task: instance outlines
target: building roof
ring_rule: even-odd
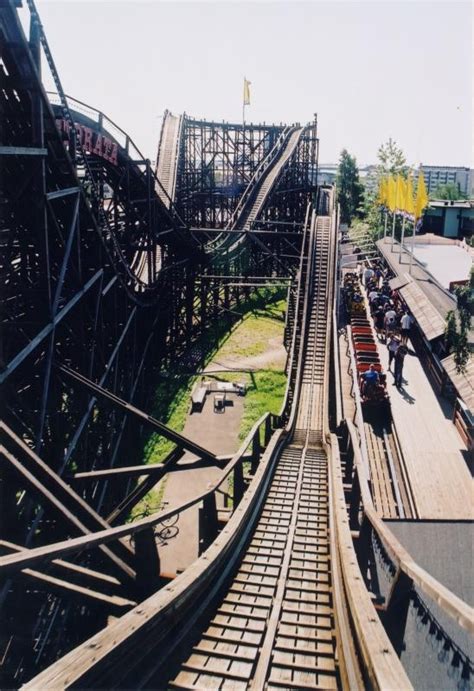
[[[457,391],[459,396],[470,411],[474,411],[474,357],[471,355],[464,373],[457,372],[454,360],[454,355],[449,355],[442,360],[441,362],[446,372]]]
[[[401,274],[389,280],[389,285],[392,290],[398,290],[402,287],[406,285],[411,281],[411,277],[407,274]]]
[[[442,335],[445,330],[445,321],[433,305],[427,296],[415,282],[410,282],[400,288],[399,291],[424,334],[427,340],[432,340]]]
[[[439,284],[439,282],[414,258],[411,274],[409,272],[410,256],[404,247],[400,256],[399,252],[399,243],[396,241],[392,250],[391,242],[386,242],[382,239],[376,242],[377,247],[395,275],[390,282],[391,289],[397,289],[404,298],[403,290],[408,296],[407,303],[419,325],[428,340],[438,337],[444,332],[446,315],[450,311],[456,311],[457,307],[456,298]],[[420,322],[417,315],[425,315]],[[419,238],[428,238],[428,236],[419,236]],[[431,311],[425,304],[431,305]],[[417,303],[421,300],[421,305]],[[415,288],[411,288],[412,284]]]
[[[433,200],[429,202],[429,208],[443,208],[466,209],[470,209],[474,207],[474,200]]]

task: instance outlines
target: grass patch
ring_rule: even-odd
[[[269,346],[269,341],[273,339],[281,339],[284,325],[284,311],[275,307],[270,311],[256,310],[246,315],[243,320],[237,327],[216,354],[214,359],[229,359],[236,360],[259,355],[265,353]]]
[[[192,366],[186,365],[186,358],[161,375],[155,394],[151,411],[153,416],[177,432],[183,431],[189,409],[191,392],[195,383],[202,375],[187,375],[185,370],[203,368],[211,361],[231,357],[237,364],[239,359],[262,354],[267,350],[269,339],[281,339],[283,334],[286,304],[286,299],[282,297],[285,291],[272,289],[263,289],[249,298],[236,309],[242,316],[241,321],[231,327],[223,320],[213,324],[197,341],[192,350],[198,353],[199,364]],[[252,373],[226,372],[213,377],[223,381],[246,381],[247,392],[244,402],[244,410],[239,437],[243,440],[253,425],[267,410],[278,414],[285,390],[286,378],[283,371],[275,369],[270,362],[267,369]],[[154,431],[146,437],[143,454],[145,464],[161,462],[174,447],[174,443]],[[166,483],[166,477],[134,507],[129,520],[158,511],[161,505]]]

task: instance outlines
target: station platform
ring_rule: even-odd
[[[410,252],[396,240],[392,243],[391,237],[377,241],[376,246],[395,276],[402,283],[408,281],[415,283],[433,310],[441,318],[443,330],[446,315],[449,311],[456,309],[456,300],[450,293],[439,284],[436,280],[415,258],[410,269]],[[428,340],[439,334],[427,334]],[[415,313],[417,305],[415,299]]]
[[[435,393],[420,360],[409,341],[409,352],[405,358],[403,373],[403,385],[399,391],[395,386],[393,374],[388,371],[388,351],[384,343],[379,343],[381,362],[387,374],[387,383],[391,404],[391,409],[418,513],[419,519],[456,520],[474,518],[473,501],[473,480],[467,466],[465,456],[468,452],[451,420],[448,411],[443,411],[443,402]]]

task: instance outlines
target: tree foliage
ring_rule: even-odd
[[[457,372],[465,373],[466,371],[470,356],[470,352],[468,340],[468,331],[465,322],[461,322],[461,326],[454,352],[454,360]]]
[[[390,137],[387,142],[381,145],[378,150],[377,157],[378,161],[377,166],[377,173],[378,181],[384,176],[401,174],[405,177],[408,175],[409,167],[406,162],[406,158],[402,150],[392,138]]]
[[[359,178],[359,171],[357,166],[355,157],[351,156],[346,149],[342,149],[336,181],[338,193],[338,201],[340,205],[341,215],[341,221],[350,225],[352,220],[360,213],[359,208],[362,202],[363,194],[363,188]]]
[[[467,198],[460,190],[458,185],[453,183],[448,183],[443,185],[439,185],[434,192],[430,194],[430,198],[438,200],[446,200],[455,201]]]
[[[446,316],[446,320],[444,336],[445,340],[445,346],[448,354],[452,352],[456,345],[458,336],[457,332],[457,328],[456,317],[454,311],[450,310]]]
[[[361,205],[362,215],[370,227],[373,233],[377,234],[382,222],[380,209],[377,203],[377,192],[381,179],[390,175],[395,175],[400,174],[406,177],[409,171],[409,167],[406,163],[406,158],[402,150],[392,138],[389,138],[387,142],[383,143],[379,148],[377,154],[377,163],[374,169],[367,177],[365,182],[364,197],[363,204]]]
[[[448,353],[454,352],[454,361],[458,372],[465,373],[471,356],[469,346],[468,335],[472,316],[474,312],[474,272],[471,268],[470,278],[469,283],[465,286],[459,286],[455,288],[455,293],[457,297],[457,313],[458,319],[453,311],[449,312],[446,319],[445,338],[445,343]]]

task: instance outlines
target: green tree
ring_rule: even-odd
[[[454,311],[450,310],[447,315],[446,318],[445,333],[444,331],[445,343],[446,349],[448,354],[451,353],[456,346],[458,337],[457,328],[456,317]]]
[[[362,201],[363,193],[363,189],[359,179],[359,171],[357,166],[355,157],[351,156],[346,149],[342,149],[336,181],[338,196],[338,201],[340,205],[341,213],[341,221],[350,225],[353,218],[357,216]]]
[[[458,201],[467,197],[461,193],[458,185],[453,183],[449,183],[444,185],[439,185],[434,192],[430,194],[430,199]]]
[[[400,174],[406,177],[409,171],[409,167],[406,163],[406,158],[402,150],[391,137],[388,141],[380,145],[377,154],[377,163],[369,174],[365,180],[364,199],[362,206],[364,221],[365,219],[375,237],[377,236],[381,223],[383,223],[379,207],[377,203],[377,193],[381,179],[390,175],[395,175]]]
[[[459,335],[458,336],[454,354],[454,360],[457,372],[465,373],[470,356],[470,352],[468,340],[468,331],[466,323],[462,321]]]
[[[409,167],[406,162],[406,158],[402,150],[392,138],[390,137],[387,142],[381,145],[378,150],[377,157],[377,183],[382,176],[401,174],[405,177],[408,175]]]

